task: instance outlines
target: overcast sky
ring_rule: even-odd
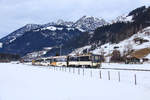
[[[26,24],[32,24],[30,23],[40,24],[44,24],[49,22],[58,20],[59,19],[63,19],[69,21],[75,21],[84,15],[90,16],[101,17],[107,20],[111,20],[120,15],[127,13],[132,10],[138,7],[145,5],[150,6],[150,0],[0,0],[0,38],[23,26]]]

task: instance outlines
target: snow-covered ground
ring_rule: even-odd
[[[106,75],[104,74],[106,70],[102,72],[102,79],[96,78],[96,71],[100,71],[99,70],[93,69],[93,73],[92,77],[88,77],[88,71],[92,71],[88,69],[83,70],[85,71],[84,76],[83,76],[81,71],[79,76],[78,71],[78,69],[75,69],[75,73],[72,73],[73,69],[70,69],[70,73],[68,68],[67,72],[63,71],[60,71],[60,68],[57,68],[57,72],[54,68],[50,67],[36,66],[17,64],[9,64],[11,63],[6,64],[0,63],[0,100],[149,100],[150,96],[150,88],[139,85],[130,84],[125,82],[122,82],[123,80],[120,82],[111,79],[113,81],[108,81],[104,76]],[[127,74],[128,73],[132,73],[127,71],[126,76]],[[150,73],[148,73],[149,75],[150,77]],[[82,71],[82,69],[79,70]],[[145,75],[144,72],[143,75]]]
[[[139,69],[144,70],[150,70],[150,64],[149,63],[139,64],[131,64],[117,63],[102,63],[102,68],[115,68],[128,69],[137,69],[141,70]]]

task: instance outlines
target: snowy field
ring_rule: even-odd
[[[124,71],[120,71],[121,77],[120,83],[119,81],[118,83],[117,71],[105,70],[101,70],[102,75],[102,79],[99,78],[99,74],[97,74],[101,71],[97,69],[89,70],[91,69],[64,69],[48,67],[36,66],[17,64],[9,64],[11,63],[6,64],[0,63],[0,100],[150,100],[150,80],[149,75],[150,77],[150,72],[146,72]],[[133,77],[131,77],[135,74],[137,74],[137,85],[134,85],[134,82],[132,82]],[[107,72],[110,71],[110,81],[108,81]],[[127,81],[131,79],[131,81]],[[141,82],[140,84],[140,80],[141,78]]]
[[[138,64],[131,64],[117,63],[102,63],[102,68],[115,68],[128,69],[139,69],[146,70],[150,70],[150,63]]]

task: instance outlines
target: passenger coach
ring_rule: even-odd
[[[96,55],[88,54],[89,55],[85,55],[71,56],[56,56],[47,58],[43,58],[35,60],[33,60],[32,64],[35,65],[40,65],[55,66],[59,66],[74,67],[79,67],[94,68],[100,68],[101,66],[102,57],[100,55]]]

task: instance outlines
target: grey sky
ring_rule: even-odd
[[[118,16],[128,12],[138,7],[145,5],[149,6],[150,4],[150,0],[0,0],[0,38],[23,26],[23,25],[33,23],[38,24],[42,24],[47,23],[53,21],[55,21],[59,19],[63,19],[69,21],[75,21],[84,15],[99,17],[101,17],[107,20],[111,20]]]

